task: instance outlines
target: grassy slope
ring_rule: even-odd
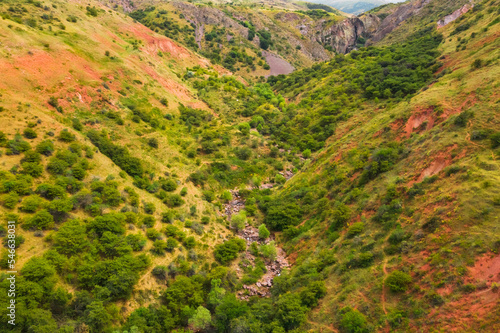
[[[499,219],[500,214],[498,183],[500,179],[497,150],[492,150],[489,140],[471,141],[474,132],[498,130],[499,42],[500,25],[495,24],[483,30],[498,17],[498,12],[484,8],[468,13],[463,19],[440,30],[446,39],[441,46],[444,76],[410,99],[395,105],[367,104],[349,120],[339,127],[315,160],[301,171],[287,187],[292,191],[309,184],[323,183],[332,164],[355,183],[359,176],[349,161],[355,148],[383,146],[392,141],[401,142],[409,151],[408,156],[398,162],[392,170],[381,175],[364,187],[361,195],[363,199],[349,205],[352,211],[349,225],[359,221],[365,222],[365,231],[352,241],[343,231],[333,244],[325,239],[326,224],[307,221],[309,231],[285,243],[298,262],[305,262],[307,257],[324,249],[333,249],[339,263],[371,247],[378,255],[373,266],[366,269],[348,269],[344,271],[337,265],[327,278],[328,294],[311,316],[308,328],[334,330],[332,326],[339,326],[338,310],[344,306],[351,306],[365,314],[375,330],[382,329],[390,324],[393,329],[403,331],[430,330],[437,329],[466,331],[481,327],[488,331],[495,331],[498,295],[493,287],[499,278],[490,275],[498,261]],[[381,226],[370,219],[379,209],[390,186],[395,186],[403,205],[403,213],[397,221],[410,237],[404,251],[395,255],[384,254],[382,250],[388,246],[386,232],[380,230]],[[386,274],[396,269],[407,271],[413,278],[414,284],[410,291],[401,295],[392,293],[383,285]],[[407,194],[409,189],[427,176],[435,176],[434,183],[424,185],[424,193],[412,199]],[[424,233],[422,238],[415,237],[428,220],[437,215],[443,222],[435,232]],[[474,115],[463,128],[453,125],[457,115],[470,110]],[[484,15],[466,31],[450,36],[457,26],[474,20],[478,15]],[[446,303],[439,308],[428,303],[435,291]],[[477,58],[489,64],[474,70],[471,65]],[[317,87],[322,82],[312,81],[309,87]],[[446,176],[453,167],[460,172]],[[495,2],[491,1],[484,7],[495,8]],[[332,202],[341,199],[332,194]],[[439,107],[443,108],[441,114],[435,112]],[[396,319],[402,312],[405,319]]]
[[[154,131],[146,123],[137,124],[130,121],[130,112],[121,103],[123,97],[117,90],[126,91],[128,96],[136,99],[145,98],[164,113],[177,114],[177,106],[180,101],[185,105],[208,109],[177,76],[188,66],[200,65],[207,66],[207,61],[169,39],[155,34],[126,16],[118,13],[101,13],[96,17],[86,16],[85,9],[75,4],[55,1],[57,8],[51,8],[49,12],[66,26],[65,30],[59,29],[57,22],[42,25],[42,31],[8,20],[0,20],[0,40],[2,47],[0,62],[3,79],[0,85],[2,111],[0,129],[11,139],[16,132],[22,132],[29,122],[42,121],[35,128],[38,138],[29,141],[33,147],[45,139],[50,139],[49,132],[57,134],[68,127],[80,143],[91,146],[90,142],[82,133],[71,129],[71,120],[74,116],[82,121],[97,120],[98,124],[85,126],[85,131],[91,128],[107,130],[115,139],[115,143],[127,146],[134,156],[140,157],[150,170],[160,175],[167,172],[178,176],[182,183],[177,192],[185,185],[188,189],[185,207],[196,206],[199,213],[203,213],[215,219],[213,208],[201,199],[201,191],[190,183],[184,181],[196,165],[182,154],[180,146],[186,146],[194,142],[179,125],[169,124],[163,131]],[[97,178],[104,179],[112,174],[118,181],[120,191],[127,186],[133,187],[131,177],[118,178],[120,170],[110,159],[102,154],[96,154],[91,161],[92,167],[85,182]],[[19,229],[18,233],[26,238],[26,242],[17,250],[19,268],[32,256],[41,256],[51,243],[41,241],[30,232]],[[149,273],[138,283],[137,290],[146,289],[149,295],[158,290],[159,286]],[[146,191],[137,189],[143,201],[155,203],[157,210],[155,217],[158,222],[161,211],[165,209],[161,201]],[[210,235],[205,235],[202,242],[212,246],[218,236],[227,233],[220,225],[212,222]],[[9,170],[20,162],[22,155],[3,156],[1,164],[2,170]],[[101,110],[116,111],[125,121],[125,126],[120,126],[100,114]],[[24,17],[38,17],[44,11],[29,4],[23,4],[28,11]],[[63,114],[58,113],[46,103],[51,96],[56,97],[63,108]],[[154,257],[152,266],[169,263],[176,254],[163,257]],[[146,138],[158,138],[160,149],[154,150],[146,144]],[[50,180],[49,174],[35,180],[35,185]],[[78,17],[78,23],[65,22],[69,14]],[[168,108],[160,104],[159,98],[166,98],[169,102]],[[63,149],[68,145],[56,142],[56,149]],[[137,307],[133,300],[128,304],[127,309]],[[13,211],[0,207],[2,215]],[[138,49],[134,49],[131,42],[140,42]],[[75,216],[84,217],[83,213],[75,212]],[[157,222],[156,229],[161,230],[161,223]],[[182,223],[176,221],[177,225],[185,230]],[[164,52],[162,57],[157,55],[158,50]],[[3,9],[7,8],[8,3],[2,3]],[[110,51],[110,57],[105,56],[105,51]]]

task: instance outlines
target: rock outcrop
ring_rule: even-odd
[[[243,290],[237,291],[237,297],[243,300],[248,300],[250,296],[270,297],[270,289],[272,286],[274,277],[280,276],[282,270],[291,267],[286,258],[286,253],[279,247],[277,247],[277,257],[273,260],[265,260],[265,267],[266,270],[264,274],[255,284],[249,285],[243,285]],[[245,259],[249,265],[253,267],[255,264],[255,256],[248,250],[253,242],[255,242],[260,245],[269,243],[269,242],[274,240],[274,234],[269,239],[265,240],[260,239],[258,235],[258,229],[252,226],[248,226],[238,233],[238,237],[246,241],[247,245],[247,250],[245,253]],[[243,276],[243,272],[238,267],[237,273],[240,278]]]
[[[446,16],[437,22],[437,27],[438,29],[443,27],[454,21],[466,13],[475,6],[471,3],[468,4],[466,4],[459,9],[455,11],[451,14]]]
[[[244,27],[217,8],[205,6],[202,7],[196,6],[190,3],[182,2],[173,2],[174,6],[178,8],[184,15],[188,21],[196,26],[197,31],[205,25],[212,25],[220,27],[225,27],[234,30],[240,35],[246,38],[248,37],[248,29]],[[200,34],[204,34],[202,30]],[[202,37],[200,36],[200,42]]]
[[[320,41],[323,45],[329,45],[338,53],[344,54],[349,52],[354,49],[359,38],[360,37],[367,37],[374,33],[380,24],[380,19],[374,15],[368,14],[360,17],[348,18],[322,31],[319,37]]]
[[[320,42],[324,45],[329,45],[338,53],[347,53],[355,49],[360,37],[367,39],[366,45],[370,45],[383,39],[388,34],[398,27],[402,22],[419,13],[432,0],[415,0],[396,7],[393,12],[388,14],[382,21],[377,15],[367,14],[352,18],[346,19],[330,27],[323,30],[320,35]]]
[[[369,44],[379,41],[396,28],[404,21],[417,14],[432,0],[417,0],[396,7],[395,11],[387,16],[381,23],[377,28],[375,33],[370,37]]]

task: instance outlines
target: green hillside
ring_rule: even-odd
[[[396,332],[495,332],[499,330],[500,205],[499,46],[499,0],[476,2],[473,9],[439,30],[435,21],[450,13],[457,4],[434,0],[376,44],[342,55],[325,50],[325,60],[308,56],[314,41],[307,39],[341,20],[340,13],[288,3],[182,3],[147,1],[27,1],[0,0],[0,182],[0,235],[3,247],[0,253],[1,332]],[[267,49],[295,66],[293,74],[270,76],[260,53]],[[189,16],[203,23],[202,36]],[[9,308],[15,300],[15,323]],[[12,273],[15,277],[15,297],[12,292]]]

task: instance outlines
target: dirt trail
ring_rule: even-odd
[[[386,302],[387,289],[386,287],[385,280],[388,274],[386,267],[387,265],[387,259],[385,259],[383,265],[384,278],[383,285],[382,295],[381,297],[382,307],[386,317],[386,326],[384,331],[386,332],[390,332],[390,327],[389,323],[387,319],[387,315]]]
[[[338,333],[338,330],[333,327],[333,325],[330,325],[330,326],[318,323],[316,323],[312,321],[308,320],[307,323],[314,327],[320,327],[319,332],[333,332]]]

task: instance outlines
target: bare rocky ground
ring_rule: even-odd
[[[254,284],[250,285],[244,285],[242,290],[237,293],[238,297],[243,300],[247,300],[252,296],[266,297],[270,295],[270,289],[273,284],[273,279],[281,274],[282,270],[290,266],[286,257],[287,256],[284,250],[276,245],[277,255],[274,261],[265,260],[266,273]],[[260,239],[258,233],[258,228],[248,225],[238,232],[237,236],[244,240],[247,245],[247,249],[244,255],[248,266],[254,267],[256,258],[250,251],[250,245],[255,241],[258,245],[267,244],[275,239],[273,234],[265,240]],[[236,214],[245,208],[245,200],[240,196],[236,190],[232,190],[233,200],[224,206],[223,214],[230,219],[233,214]],[[286,171],[281,174],[287,179],[292,177],[293,173]],[[244,273],[242,269],[238,267],[236,271],[239,278],[243,277]],[[261,185],[261,188],[272,188],[275,184],[267,183]]]
[[[289,63],[285,60],[273,53],[266,51],[262,51],[262,54],[265,58],[267,63],[270,67],[270,72],[269,76],[274,76],[282,74],[289,74],[293,72],[294,71],[294,67]]]
[[[273,284],[274,277],[280,275],[283,269],[289,267],[289,264],[286,258],[286,254],[280,247],[276,247],[277,251],[276,259],[273,261],[266,260],[265,263],[266,272],[255,284],[243,286],[243,290],[240,290],[236,295],[241,299],[247,300],[252,296],[266,297],[270,295],[270,288]],[[274,240],[274,235],[271,235],[267,240],[261,240],[258,235],[258,229],[252,226],[248,226],[239,232],[238,236],[246,241],[247,245],[247,250],[245,253],[245,258],[250,263],[247,265],[255,266],[255,261],[256,257],[250,253],[249,249],[251,244],[254,242],[258,243],[259,245],[266,244]],[[238,267],[236,270],[239,278],[243,276],[244,272]]]

